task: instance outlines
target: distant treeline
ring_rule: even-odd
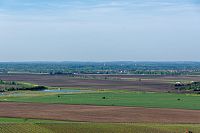
[[[200,93],[200,82],[193,82],[185,84],[180,82],[180,83],[175,84],[175,88],[181,91],[190,91],[198,93]]]
[[[48,89],[44,86],[36,86],[29,84],[28,85],[24,83],[20,83],[12,81],[6,81],[0,80],[0,92],[14,91],[23,90],[27,90],[36,91]]]
[[[14,91],[22,90],[26,91],[24,90],[28,91],[26,90],[33,91],[41,91],[47,89],[47,87],[41,86],[38,86],[34,87],[29,87],[31,88],[25,87],[12,87],[0,88],[0,92]]]
[[[200,75],[200,62],[31,62],[25,63],[0,63],[0,73],[23,73],[52,74],[50,75],[59,74],[71,75],[80,74],[135,74],[142,75],[142,74],[155,75]]]

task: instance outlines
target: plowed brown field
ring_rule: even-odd
[[[146,108],[132,107],[124,107],[102,106],[97,106],[79,105],[75,105],[53,104],[30,103],[0,102],[0,117],[6,117],[29,118],[47,119],[62,120],[79,121],[96,122],[142,122],[174,123],[200,123],[200,110],[191,110],[171,109]]]
[[[122,78],[136,78],[136,80],[128,81],[129,80],[109,80],[89,79],[77,79],[75,78],[73,79],[63,75],[22,75],[18,74],[20,75],[0,75],[0,79],[8,81],[19,81],[30,82],[36,84],[48,86],[57,87],[68,87],[83,88],[102,89],[118,89],[140,91],[153,91],[160,92],[175,91],[174,86],[168,83],[164,82],[160,76],[157,77],[153,76],[131,76],[125,77],[127,76],[122,76]],[[141,78],[145,78],[149,80],[142,80],[142,82],[141,83],[138,79]],[[99,75],[98,77],[103,77]]]

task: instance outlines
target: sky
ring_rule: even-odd
[[[0,0],[0,61],[88,61],[200,61],[200,0]]]

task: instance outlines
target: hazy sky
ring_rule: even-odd
[[[200,0],[0,0],[0,61],[109,61],[113,60],[146,61],[200,61]]]

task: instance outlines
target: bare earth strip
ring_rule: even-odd
[[[173,85],[168,82],[173,81],[181,80],[196,81],[200,81],[200,77],[198,76],[163,76],[143,75],[113,75],[107,76],[114,78],[131,78],[136,79],[132,81],[126,80],[109,80],[89,79],[77,79],[69,78],[68,79],[66,75],[30,75],[22,74],[4,75],[0,74],[0,79],[8,81],[19,81],[28,82],[36,84],[41,85],[56,87],[82,88],[103,89],[125,90],[142,91],[166,92],[170,91],[171,92],[176,92]],[[103,75],[97,75],[95,76],[103,79],[106,77]],[[138,79],[144,79],[140,81]]]
[[[141,82],[137,81],[128,81],[108,80],[88,79],[75,79],[67,78],[67,76],[59,75],[52,76],[50,75],[0,75],[0,79],[8,81],[17,81],[30,82],[36,84],[48,86],[56,87],[83,88],[102,89],[112,89],[117,90],[115,89],[121,90],[119,89],[125,90],[144,91],[152,91],[161,92],[174,91],[174,87],[171,84],[160,81],[160,78],[155,78],[155,76],[149,77],[148,78],[148,79],[151,78],[154,80],[145,80]],[[137,76],[133,76],[133,78],[138,78]]]
[[[103,106],[97,106],[79,105],[75,105],[53,104],[30,103],[17,103],[11,102],[13,103],[5,102],[0,102],[0,117],[6,117],[29,118],[49,119],[62,120],[80,121],[95,122],[147,122],[170,123],[200,123],[200,110],[192,110],[170,109],[162,109],[151,108],[129,107],[125,107]]]

